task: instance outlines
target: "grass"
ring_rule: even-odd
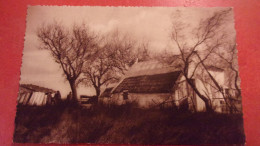
[[[243,122],[242,115],[231,115],[212,113],[192,113],[183,111],[179,111],[171,109],[143,109],[135,108],[135,103],[130,103],[125,105],[113,105],[109,106],[101,104],[95,106],[93,110],[85,109],[78,106],[64,106],[66,105],[47,107],[18,107],[18,110],[16,120],[16,127],[14,137],[14,142],[25,143],[23,142],[38,143],[99,143],[103,144],[107,143],[112,144],[194,144],[244,144],[245,140],[243,129]]]
[[[15,125],[14,138],[13,136],[14,142],[23,143],[27,142],[28,143],[35,143],[39,142],[40,139],[46,135],[49,135],[52,128],[59,122],[60,116],[61,116],[63,112],[65,107],[61,106],[46,106],[42,107],[32,106],[18,106],[17,109],[16,117],[15,121]]]

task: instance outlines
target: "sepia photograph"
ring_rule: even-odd
[[[26,25],[19,89],[17,96],[17,107],[13,139],[14,143],[71,144],[81,143],[100,144],[126,144],[161,145],[245,144],[245,138],[243,124],[242,101],[237,53],[236,34],[233,8],[229,7],[121,7],[95,6],[42,6],[28,6],[27,10]]]

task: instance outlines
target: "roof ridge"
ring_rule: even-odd
[[[130,76],[123,79],[138,77],[147,76],[149,76],[160,75],[173,73],[177,72],[181,72],[179,69],[178,71],[174,71],[163,73],[150,74],[144,75]]]

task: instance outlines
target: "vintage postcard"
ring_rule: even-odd
[[[195,8],[183,7],[113,7],[91,6],[28,6],[25,38],[21,71],[21,76],[13,141],[17,143],[52,143],[65,144],[82,143],[105,144],[145,144],[170,145],[223,144],[245,144],[245,138],[243,126],[242,103],[236,44],[236,35],[233,9],[228,7]]]

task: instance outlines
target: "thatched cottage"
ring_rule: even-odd
[[[117,85],[112,88],[111,87],[104,90],[99,99],[107,103],[113,102],[119,104],[123,104],[130,101],[136,101],[140,107],[146,108],[156,106],[175,106],[195,111],[205,111],[205,105],[203,101],[195,94],[193,90],[186,81],[180,70],[176,69],[176,67],[169,66],[156,61],[145,61],[136,63],[132,66],[121,81]],[[194,82],[196,87],[210,99],[216,112],[224,112],[226,108],[223,96],[214,88],[209,84],[203,82],[201,78],[194,76]],[[213,66],[208,66],[208,70],[223,88],[225,88],[225,77],[224,70]],[[202,75],[206,73],[201,72]]]

